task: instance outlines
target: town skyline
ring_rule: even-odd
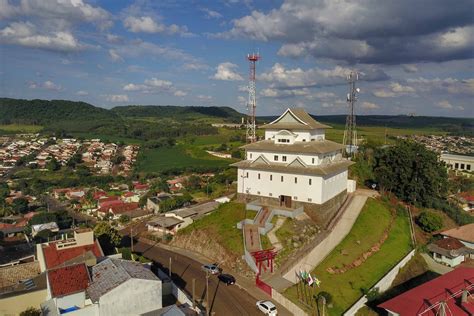
[[[472,15],[472,1],[459,1],[455,8],[444,1],[409,3],[380,4],[364,1],[349,5],[336,2],[272,1],[221,1],[209,3],[176,1],[129,1],[125,2],[93,1],[0,1],[1,84],[0,93],[2,97],[30,99],[62,99],[82,101],[106,108],[129,104],[153,105],[229,106],[242,113],[246,113],[248,70],[247,53],[259,52],[263,58],[257,63],[257,115],[276,115],[288,107],[304,107],[309,113],[317,115],[347,114],[345,75],[355,69],[362,74],[358,86],[362,90],[356,106],[356,114],[411,114],[435,116],[474,117],[472,102],[474,87],[472,54],[474,26]]]

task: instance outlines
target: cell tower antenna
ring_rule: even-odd
[[[352,72],[348,75],[347,80],[349,84],[349,92],[347,95],[347,100],[349,107],[349,113],[347,117],[343,140],[343,143],[346,149],[347,156],[352,157],[357,148],[357,140],[356,121],[354,111],[354,105],[357,100],[357,96],[361,90],[358,88],[356,88],[356,82],[359,78],[359,74],[356,72]]]
[[[256,63],[260,58],[259,52],[256,53],[248,54],[247,59],[249,62],[249,79],[248,90],[249,94],[247,107],[248,113],[246,125],[246,136],[247,142],[251,143],[256,141],[256,79]]]

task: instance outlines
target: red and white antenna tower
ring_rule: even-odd
[[[259,52],[258,54],[253,53],[247,55],[247,60],[248,58],[250,68],[249,75],[249,82],[248,89],[249,95],[247,107],[248,113],[246,127],[246,135],[247,141],[251,143],[256,141],[256,63],[260,58]]]

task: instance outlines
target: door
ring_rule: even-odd
[[[291,196],[280,195],[280,206],[284,206],[288,208],[291,208],[291,204],[292,200]]]

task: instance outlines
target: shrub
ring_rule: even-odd
[[[319,293],[317,297],[318,300],[322,298],[323,296],[325,300],[327,305],[331,304],[333,300],[332,295],[329,293],[325,291],[323,291]]]
[[[437,230],[441,229],[443,225],[443,221],[441,217],[433,212],[424,211],[418,216],[417,221],[418,225],[425,231],[430,233]]]

